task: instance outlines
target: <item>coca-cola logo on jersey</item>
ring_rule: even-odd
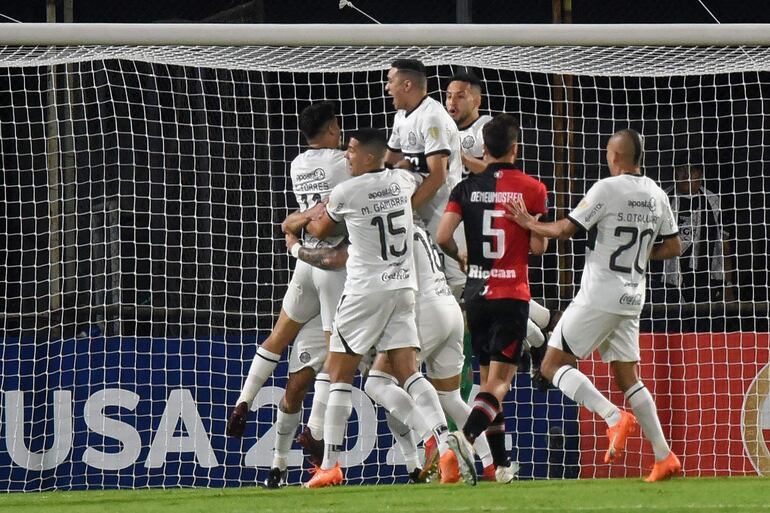
[[[399,269],[384,272],[381,277],[381,280],[386,283],[395,280],[405,280],[409,278],[409,271],[400,267]]]
[[[325,179],[325,171],[321,168],[317,168],[310,172],[299,174],[297,176],[297,181],[301,182],[309,180],[321,180]]]
[[[368,198],[372,200],[384,197],[392,196],[396,196],[400,195],[401,191],[400,186],[396,183],[391,183],[387,188],[374,192],[368,194]]]

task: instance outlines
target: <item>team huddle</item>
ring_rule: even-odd
[[[259,346],[227,426],[228,435],[241,438],[253,400],[290,344],[289,379],[278,409],[273,463],[265,485],[273,489],[285,485],[290,447],[301,420],[301,403],[314,382],[313,404],[307,424],[297,438],[315,467],[307,488],[342,484],[344,477],[338,460],[345,447],[345,428],[352,409],[352,384],[357,370],[365,376],[364,392],[385,410],[388,425],[404,457],[410,482],[425,482],[438,473],[441,483],[515,480],[519,468],[506,451],[503,400],[526,351],[544,378],[572,399],[606,419],[609,442],[605,462],[618,461],[628,436],[640,426],[655,451],[656,463],[647,481],[658,481],[681,473],[681,465],[664,438],[652,396],[637,376],[639,317],[645,298],[647,260],[672,258],[682,252],[678,231],[666,194],[650,179],[642,176],[643,139],[630,128],[613,134],[606,147],[611,177],[599,180],[566,218],[549,223],[538,220],[549,213],[546,186],[515,167],[519,140],[519,123],[512,115],[480,116],[481,82],[471,74],[454,75],[447,85],[446,108],[427,95],[426,71],[420,60],[402,59],[392,63],[385,88],[398,110],[388,139],[380,129],[362,128],[350,134],[346,151],[341,150],[341,129],[332,102],[315,102],[300,113],[299,126],[310,148],[291,162],[291,179],[299,210],[287,216],[282,225],[288,251],[297,261],[277,322],[268,338]],[[563,314],[550,311],[531,299],[528,277],[528,257],[546,252],[549,238],[568,238],[580,230],[588,231],[590,244],[579,292]],[[589,356],[596,348],[610,366],[634,413],[627,412],[610,403],[577,368],[577,359]],[[480,371],[480,390],[470,406],[460,395],[465,322]],[[450,434],[447,418],[462,428]],[[419,458],[417,443],[423,441],[424,459]]]

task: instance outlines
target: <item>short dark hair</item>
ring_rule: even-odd
[[[455,73],[449,80],[448,84],[455,81],[464,82],[470,84],[472,87],[477,88],[479,92],[483,91],[483,87],[481,81],[476,75],[469,71],[462,72]]]
[[[354,138],[362,145],[376,155],[383,156],[387,149],[387,139],[384,131],[373,128],[362,128],[350,133],[350,139]]]
[[[643,165],[644,141],[640,133],[633,129],[629,128],[618,131],[617,133],[628,137],[634,148],[633,160],[632,161],[633,165],[640,167]]]
[[[518,142],[520,127],[517,118],[509,114],[499,114],[483,126],[483,135],[484,143],[490,155],[495,158],[499,158],[508,153],[513,145]]]
[[[391,67],[396,69],[400,73],[404,74],[420,88],[427,88],[427,76],[424,64],[419,59],[396,59],[391,63]]]
[[[302,110],[299,117],[299,128],[308,141],[316,137],[323,131],[327,124],[336,118],[335,107],[333,103],[329,101],[321,101],[312,104]]]

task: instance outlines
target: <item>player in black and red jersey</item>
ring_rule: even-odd
[[[514,167],[518,146],[519,124],[514,116],[503,114],[495,117],[483,127],[485,172],[467,177],[453,189],[437,233],[437,241],[447,255],[458,260],[467,273],[467,283],[463,294],[473,349],[487,377],[474,401],[473,409],[462,430],[450,435],[450,442],[457,455],[463,477],[470,484],[475,484],[476,479],[472,443],[485,429],[497,468],[504,469],[510,464],[504,442],[505,422],[501,406],[517,369],[527,331],[530,295],[528,276],[528,260],[530,252],[539,255],[547,248],[547,239],[525,230],[505,218],[504,204],[515,198],[522,198],[532,215],[544,215],[547,210],[547,192],[543,184]],[[467,262],[462,260],[452,236],[460,222],[464,222],[467,247]]]

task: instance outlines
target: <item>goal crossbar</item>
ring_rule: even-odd
[[[252,45],[304,46],[309,45],[517,45],[540,46],[584,45],[599,46],[749,46],[770,44],[770,24],[733,24],[711,25],[689,24],[636,24],[614,25],[582,24],[565,25],[545,24],[512,25],[446,24],[397,24],[381,25],[339,24],[332,25],[312,24],[64,24],[25,23],[21,24],[5,24],[0,34],[0,44],[9,45],[216,45],[233,46]]]

